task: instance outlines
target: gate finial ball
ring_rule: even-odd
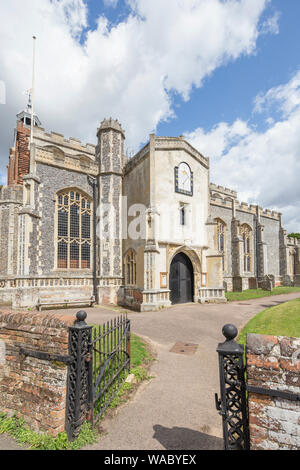
[[[231,324],[225,324],[222,329],[222,333],[228,341],[232,340],[237,336],[238,332],[238,330],[235,325]]]
[[[87,317],[87,313],[85,311],[81,310],[82,311],[77,312],[76,317],[76,323],[79,323],[84,322]]]

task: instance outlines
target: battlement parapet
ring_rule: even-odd
[[[217,194],[213,196],[215,197],[210,196],[210,202],[211,204],[230,209],[232,210],[232,198],[228,198],[224,199],[219,195]]]
[[[211,195],[213,192],[220,193],[223,195],[228,196],[235,199],[237,198],[237,192],[226,187],[221,186],[213,183],[210,183],[210,187]]]
[[[236,210],[239,211],[246,212],[252,214],[257,214],[257,206],[253,205],[254,204],[249,204],[246,202],[240,202],[242,203],[237,202],[236,206]]]
[[[106,118],[101,122],[100,126],[97,131],[97,136],[98,136],[100,132],[107,130],[112,129],[116,131],[121,133],[125,139],[125,132],[117,119],[115,120],[110,117],[111,118],[107,119]]]
[[[250,204],[249,207],[250,211],[255,214],[257,214],[257,207],[259,207],[253,204]]]
[[[63,135],[56,132],[47,133],[43,128],[35,128],[34,133],[35,155],[35,159],[37,163],[45,164],[75,171],[83,172],[88,174],[97,175],[98,171],[98,164],[96,161],[95,153],[96,146],[91,144],[83,145],[80,140],[72,137],[66,140]]]
[[[288,245],[291,245],[295,246],[299,245],[300,247],[300,239],[299,239],[295,237],[287,237],[287,241]]]
[[[264,217],[276,219],[276,220],[280,220],[281,216],[282,215],[278,212],[273,210],[267,209],[265,209],[261,211],[261,216]]]
[[[43,142],[47,142],[47,144],[62,146],[73,150],[83,154],[88,154],[95,157],[95,153],[96,145],[88,143],[84,144],[79,139],[72,137],[67,139],[64,135],[57,132],[51,131],[50,133],[45,131],[45,129],[40,127],[34,127],[34,141],[38,144]]]
[[[276,211],[268,209],[262,209],[261,207],[254,204],[249,204],[246,202],[242,202],[240,203],[234,199],[235,201],[235,211],[245,212],[256,216],[258,211],[260,216],[260,217],[264,217],[274,219],[280,221],[282,214]],[[227,198],[223,199],[222,195],[217,193],[213,193],[210,198],[210,203],[221,207],[232,208],[232,198]]]

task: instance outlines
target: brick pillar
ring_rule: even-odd
[[[10,168],[9,167],[10,180],[10,184],[23,184],[23,176],[29,173],[30,167],[30,151],[29,147],[30,139],[30,128],[25,127],[22,121],[18,121],[17,124],[16,137],[15,156],[14,163],[12,160],[12,166],[14,169],[14,174],[13,176]]]
[[[9,186],[15,184],[15,173],[16,159],[16,155],[15,148],[11,148],[10,151],[9,159],[9,163],[7,167],[7,185]]]
[[[299,394],[300,390],[300,338],[293,338],[247,334],[247,374],[248,386],[266,389],[272,394],[272,390]],[[248,397],[251,450],[300,450],[300,402],[266,393],[254,393],[250,391]]]
[[[98,297],[100,303],[117,303],[117,294],[123,280],[122,269],[122,187],[124,152],[124,143],[125,135],[120,123],[116,120],[103,120],[97,134],[98,140],[98,144],[96,150],[96,157],[99,163],[99,206],[98,211],[99,221],[98,242],[99,262]]]
[[[46,432],[54,436],[65,430],[67,383],[67,364],[58,361],[69,354],[69,327],[73,325],[75,319],[69,316],[49,315],[30,313],[0,312],[0,411],[6,413],[11,416],[16,412],[19,417],[23,417],[27,425],[36,432]],[[25,354],[20,354],[20,348],[37,353],[53,354],[58,360],[45,360]]]

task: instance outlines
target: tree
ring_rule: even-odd
[[[287,235],[289,236],[287,237],[294,238],[300,239],[300,233],[291,233]]]

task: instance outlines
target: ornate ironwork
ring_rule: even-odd
[[[108,407],[124,382],[130,370],[130,320],[127,319],[127,315],[115,318],[113,320],[93,329],[92,346],[92,369],[93,373],[92,382],[92,408],[91,419],[94,424],[101,418]]]
[[[48,353],[41,351],[32,350],[26,349],[21,347],[19,350],[19,354],[23,356],[27,356],[32,357],[43,360],[50,361],[54,361],[63,363],[67,364],[71,364],[72,363],[72,359],[70,356],[66,356]]]
[[[220,400],[215,393],[216,407],[222,417],[223,425],[223,433],[225,450],[249,450],[249,434],[248,411],[246,392],[246,388],[244,358],[244,347],[233,340],[237,336],[238,330],[234,325],[228,324],[223,327],[222,332],[226,339],[224,343],[219,344],[217,350],[219,357],[220,387],[221,397]]]
[[[300,394],[287,391],[284,391],[272,389],[267,389],[265,388],[248,385],[247,384],[246,388],[248,392],[252,392],[252,393],[265,395],[273,397],[281,398],[292,401],[300,401]]]
[[[90,377],[91,379],[91,363],[90,359],[91,347],[91,333],[92,327],[88,326],[85,321],[87,314],[83,311],[79,311],[76,316],[76,321],[73,327],[69,327],[69,354],[71,362],[68,368],[67,393],[66,414],[66,429],[69,440],[73,440],[79,435],[81,424],[89,417],[91,398]]]

